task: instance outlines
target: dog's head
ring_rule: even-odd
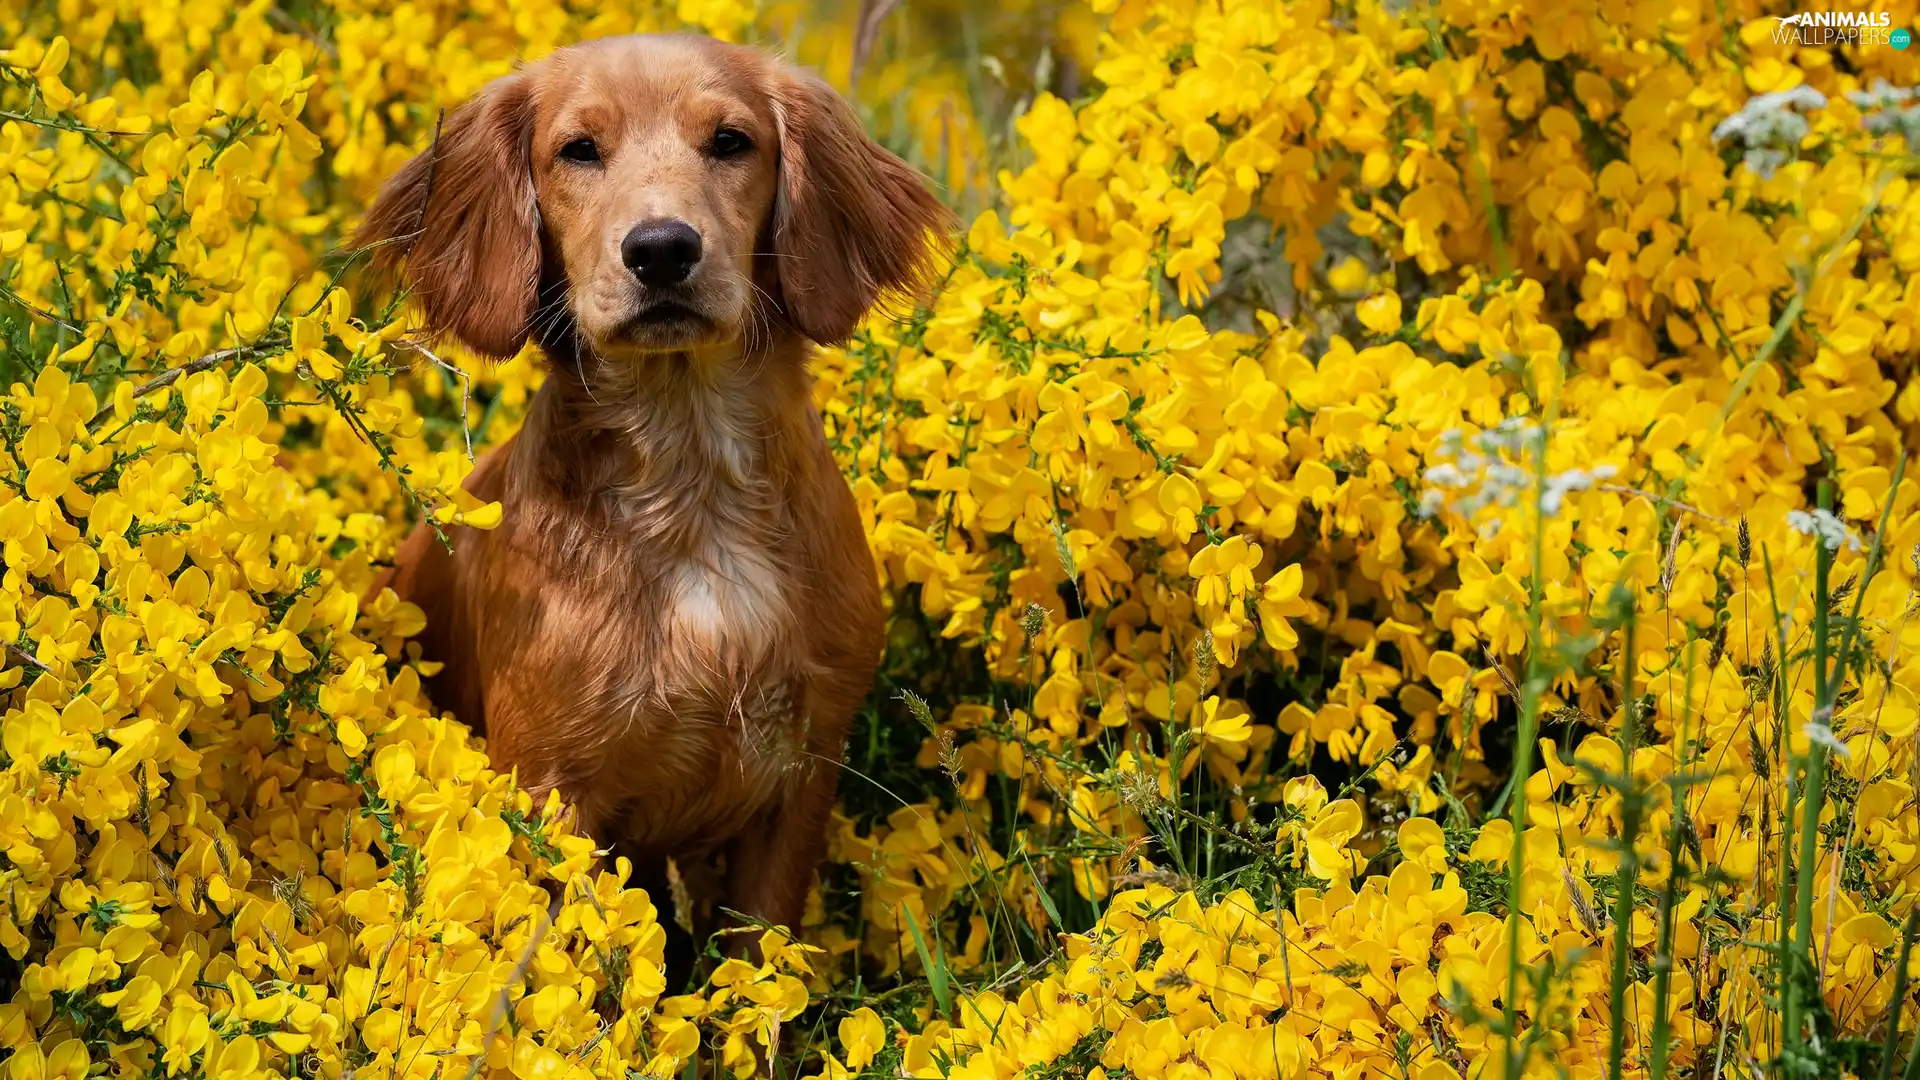
[[[410,161],[384,186],[354,239],[389,270],[401,265],[430,330],[451,334],[479,353],[508,358],[526,343],[583,348],[610,362],[628,355],[764,346],[766,335],[786,328],[820,344],[842,342],[883,293],[919,286],[948,217],[914,170],[866,137],[847,103],[827,84],[749,48],[691,36],[644,35],[604,39],[567,48],[496,81],[447,116],[434,145]]]

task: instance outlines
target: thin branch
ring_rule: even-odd
[[[1517,705],[1521,701],[1522,693],[1514,677],[1493,653],[1490,648],[1483,646],[1483,655],[1488,665],[1496,671],[1505,690],[1510,697]]]
[[[88,135],[112,137],[138,137],[151,133],[126,130],[97,128],[73,122],[64,122],[55,118],[36,117],[28,114],[5,110],[0,110],[0,120],[9,120],[50,129],[68,131]]]
[[[433,139],[428,149],[427,172],[419,205],[412,227],[406,235],[407,243],[405,254],[411,254],[412,243],[424,230],[437,175],[441,138],[446,111],[442,108],[437,115]]]
[[[1636,496],[1656,503],[1669,505],[1681,511],[1724,525],[1733,524],[1727,519],[1711,514],[1673,498],[1659,495],[1625,485],[1603,484],[1595,489],[1606,492]]]
[[[269,20],[285,31],[307,39],[334,60],[338,61],[338,50],[334,44],[320,37],[318,33],[302,24],[292,16],[278,7],[271,7],[266,13]]]
[[[78,335],[84,333],[80,328],[62,319],[51,312],[37,306],[4,284],[0,284],[0,295],[14,302],[32,314],[50,322],[67,331]]]
[[[177,368],[173,368],[138,386],[134,392],[135,398],[143,397],[173,384],[183,377],[206,370],[226,361],[247,355],[253,350],[251,346],[241,346],[210,353],[197,358]],[[113,414],[113,406],[110,402],[95,413],[86,426],[90,433],[96,433]]]
[[[1743,366],[1706,437],[1691,446],[1686,457],[1688,464],[1697,466],[1703,458],[1705,451],[1724,428],[1734,408],[1743,397],[1757,374],[1796,327],[1813,283],[1823,277],[1843,255],[1865,224],[1878,209],[1885,191],[1895,177],[1894,171],[1880,173],[1868,197],[1844,233],[1808,268],[1796,275],[1796,289],[1782,313],[1775,322],[1768,339],[1751,359]]]
[[[546,923],[532,934],[522,955],[500,992],[492,1010],[486,1034],[479,1043],[481,1048],[472,1061],[464,1080],[474,1080],[486,1058],[486,1047],[509,1014],[511,1006],[511,990],[526,976],[539,946],[553,927],[563,906],[564,884],[562,893],[553,897],[546,912]]]
[[[462,391],[462,426],[466,455],[471,463],[474,459],[474,453],[471,427],[469,419],[470,409],[471,375],[461,368],[439,357],[425,345],[418,341],[402,338],[394,343],[416,352],[460,380]]]
[[[46,673],[52,673],[53,669],[35,656],[16,644],[9,643],[5,646],[7,652],[26,666],[30,666]]]
[[[856,20],[856,28],[849,79],[849,87],[855,86],[869,56],[881,24],[889,13],[897,6],[899,0],[861,0]]]

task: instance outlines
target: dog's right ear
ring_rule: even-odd
[[[533,119],[532,85],[528,77],[517,73],[497,80],[445,117],[435,142],[386,182],[352,239],[356,249],[371,247],[375,269],[407,282],[432,334],[448,333],[476,352],[505,360],[517,354],[525,343],[537,301],[541,263],[538,210],[529,161]]]

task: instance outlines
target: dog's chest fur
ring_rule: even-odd
[[[610,449],[614,472],[598,494],[621,567],[608,576],[632,594],[600,596],[619,639],[637,643],[622,664],[586,681],[600,688],[584,706],[602,737],[579,751],[596,755],[596,787],[618,793],[629,808],[629,838],[642,848],[691,850],[736,833],[803,774],[808,723],[803,707],[809,666],[799,619],[807,601],[791,536],[806,508],[790,505],[757,402],[741,388],[689,382],[625,406],[626,437]]]
[[[738,832],[764,807],[776,801],[807,765],[804,750],[808,727],[802,666],[790,661],[787,644],[794,637],[793,616],[782,576],[757,556],[741,554],[724,573],[696,563],[681,563],[666,579],[654,639],[663,646],[643,669],[630,672],[612,715],[626,714],[606,767],[618,777],[608,787],[625,793],[630,806],[626,836],[644,849],[696,851]]]

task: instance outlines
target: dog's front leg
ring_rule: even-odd
[[[835,801],[845,736],[851,721],[852,707],[811,690],[803,696],[802,706],[784,797],[728,844],[726,854],[725,904],[742,914],[788,928],[796,938],[813,876],[825,853],[827,824]],[[727,950],[734,955],[758,955],[758,935],[733,934]],[[832,718],[822,725],[823,712]]]
[[[622,806],[581,757],[579,747],[588,743],[588,737],[573,720],[581,711],[563,707],[560,717],[553,715],[551,682],[524,673],[551,672],[554,668],[537,654],[511,657],[513,676],[497,679],[485,691],[489,759],[496,772],[513,774],[518,787],[530,796],[532,813],[542,815],[553,792],[560,794],[559,814],[545,824],[567,823],[572,833],[589,839],[604,849],[620,838],[618,827]],[[566,676],[560,675],[550,681],[566,685]]]

